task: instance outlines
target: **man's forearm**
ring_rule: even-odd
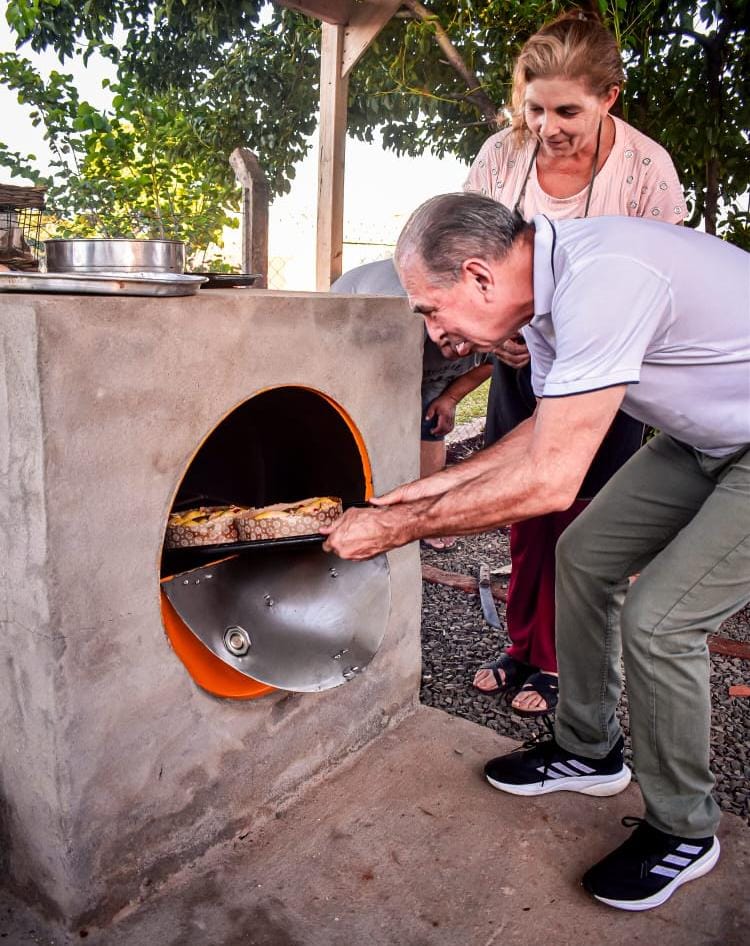
[[[495,454],[494,467],[478,461],[470,465],[476,475],[440,494],[401,498],[373,509],[349,509],[334,526],[320,530],[329,536],[324,545],[324,550],[334,552],[344,558],[363,559],[406,544],[418,538],[450,534],[468,534],[483,531],[518,520],[569,506],[582,475],[572,480],[559,472],[559,454],[545,458],[536,450],[525,451],[523,434],[519,434],[502,450],[493,449],[484,452]],[[395,491],[393,495],[403,495],[408,486]],[[568,489],[559,488],[563,482],[568,482]],[[424,481],[430,484],[437,476]]]
[[[427,477],[413,481],[386,494],[381,498],[384,504],[408,502],[424,498],[437,496],[463,484],[470,483],[485,472],[494,468],[500,451],[511,462],[522,457],[527,449],[533,432],[533,418],[529,418],[495,444],[476,453],[468,459],[455,464]]]
[[[583,478],[624,396],[625,385],[542,402],[532,419],[523,423],[497,444],[444,473],[401,487],[375,501],[376,509],[349,509],[334,526],[320,530],[328,536],[323,548],[350,559],[363,559],[397,547],[420,537],[447,534],[470,534],[552,511],[565,510],[574,501]]]
[[[624,388],[620,387],[573,398],[566,402],[550,401],[496,444],[446,472],[450,474],[464,465],[471,473],[451,483],[446,490],[417,498],[405,514],[404,525],[410,536],[448,534],[470,534],[547,513],[567,509],[574,500],[596,450],[601,442],[622,399]]]
[[[548,463],[535,461],[533,454],[516,454],[515,449],[512,455],[506,451],[496,456],[493,466],[482,470],[471,479],[451,487],[449,491],[426,497],[394,507],[394,512],[403,515],[402,524],[406,542],[423,535],[442,534],[471,534],[564,508],[568,505],[568,491],[555,490]]]

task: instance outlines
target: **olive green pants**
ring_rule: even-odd
[[[708,634],[750,600],[750,448],[717,460],[659,434],[626,463],[562,536],[557,546],[556,625],[560,694],[556,725],[556,741],[569,751],[594,758],[604,757],[621,734],[615,711],[621,688],[621,654],[626,676],[634,766],[646,806],[646,822],[667,833],[696,838],[714,834],[720,811],[711,796],[713,778],[709,768],[710,712]],[[640,575],[629,588],[628,576]]]

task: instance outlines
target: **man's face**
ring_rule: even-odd
[[[434,286],[416,254],[410,254],[399,263],[400,277],[413,311],[423,316],[429,336],[441,349],[445,357],[451,357],[445,352],[448,348],[454,353],[453,357],[462,357],[473,352],[490,352],[500,347],[503,341],[518,330],[510,317],[509,307],[496,292],[488,293],[487,280],[484,274],[488,269],[487,264],[471,266],[471,260],[464,264],[459,280],[446,286]]]

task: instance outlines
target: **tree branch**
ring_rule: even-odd
[[[693,30],[680,28],[678,29],[656,29],[652,30],[653,35],[668,36],[683,36],[690,37],[705,49],[710,49],[712,45],[710,38]]]
[[[696,192],[696,196],[695,205],[690,218],[685,221],[685,226],[692,229],[696,228],[700,224],[703,214],[704,202],[702,192],[700,192],[700,198],[698,192]]]
[[[436,15],[432,13],[417,0],[404,0],[404,6],[411,10],[415,17],[424,23],[429,24],[434,30],[437,43],[454,71],[463,79],[469,90],[465,98],[478,108],[484,117],[485,121],[495,130],[498,125],[498,110],[490,98],[485,94],[477,77],[469,68],[461,55],[452,42]]]

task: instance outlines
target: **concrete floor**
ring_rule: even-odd
[[[94,946],[433,946],[497,946],[501,944],[643,946],[748,946],[750,911],[746,894],[750,863],[750,828],[736,817],[725,815],[721,830],[723,857],[714,872],[680,890],[665,907],[641,914],[619,912],[591,901],[577,884],[582,871],[628,834],[618,823],[621,816],[641,813],[641,800],[635,785],[616,798],[600,799],[565,793],[529,801],[496,792],[480,777],[483,761],[514,746],[484,727],[423,707],[395,729],[378,739],[260,829],[249,827],[230,843],[213,850],[157,889],[144,878],[143,899],[122,911],[107,930],[78,930],[66,935],[47,930],[30,914],[0,894],[0,942],[15,946],[56,946],[85,942]]]

